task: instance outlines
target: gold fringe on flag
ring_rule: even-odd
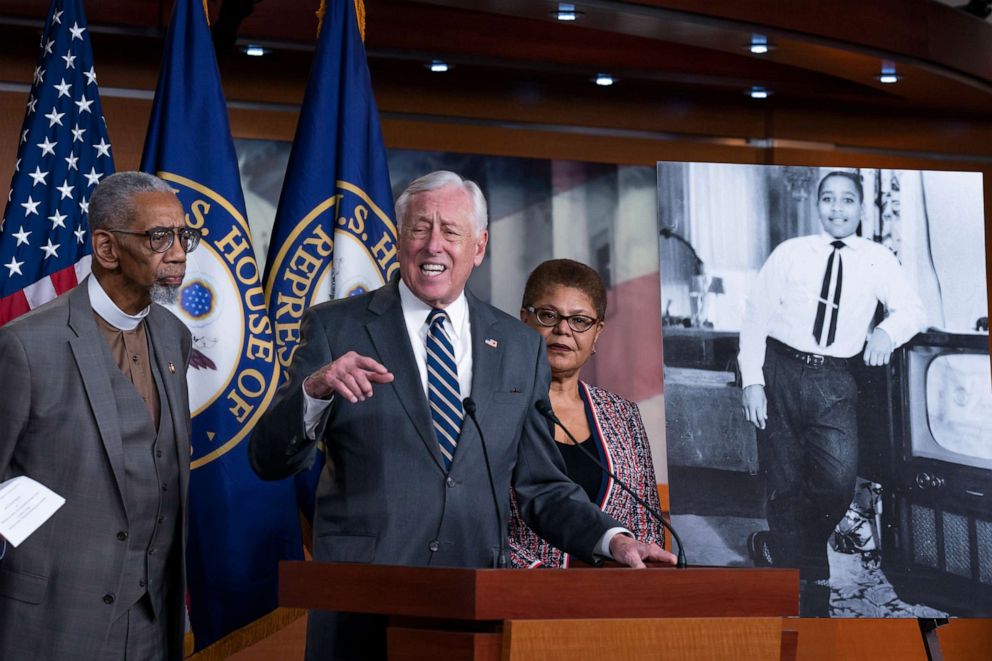
[[[204,14],[206,21],[209,27],[210,22],[208,6],[208,4],[207,0],[203,0],[202,5],[203,3]]]
[[[359,31],[363,42],[365,41],[365,31],[366,23],[365,19],[366,13],[365,11],[364,0],[354,0]],[[323,19],[326,13],[326,0],[321,0],[320,8],[315,12],[318,20],[317,33],[319,37]]]

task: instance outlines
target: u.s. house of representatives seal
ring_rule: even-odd
[[[187,223],[204,234],[199,248],[187,256],[186,276],[176,303],[167,307],[186,324],[193,336],[193,350],[187,375],[193,428],[191,468],[198,468],[234,449],[247,435],[270,402],[278,385],[279,365],[275,358],[275,346],[272,324],[267,314],[264,295],[248,224],[242,213],[220,194],[192,180],[166,172],[158,175],[175,187],[187,213]]]

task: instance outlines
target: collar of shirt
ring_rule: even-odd
[[[428,329],[426,322],[428,316],[433,308],[421,300],[400,279],[399,284],[399,290],[404,318],[411,338],[417,336],[425,343]],[[449,322],[445,328],[454,345],[460,344],[467,330],[468,312],[467,300],[464,291],[455,300],[444,309],[448,316]]]
[[[450,320],[445,326],[453,345],[458,371],[458,379],[462,397],[470,397],[472,370],[471,334],[467,300],[464,291],[455,300],[444,309]],[[399,284],[399,291],[405,324],[420,374],[425,393],[427,389],[426,342],[428,327],[426,321],[432,308],[417,297],[400,279]]]
[[[91,275],[87,280],[87,285],[91,306],[95,313],[115,328],[124,331],[133,330],[149,314],[150,306],[146,307],[135,315],[130,315],[122,311],[112,300],[99,283],[95,277]]]
[[[855,234],[852,234],[840,239],[845,245],[845,249],[857,250],[859,241],[861,240],[865,240],[864,237],[860,237]],[[832,242],[838,240],[827,232],[821,230],[821,231],[818,235],[827,249],[832,250]]]

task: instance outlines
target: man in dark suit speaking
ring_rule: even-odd
[[[191,347],[189,330],[159,303],[174,300],[184,277],[187,253],[199,243],[199,231],[186,226],[184,211],[173,190],[162,180],[141,172],[121,172],[103,180],[89,200],[89,224],[92,235],[92,275],[68,293],[0,328],[0,481],[26,475],[64,496],[66,504],[16,549],[0,541],[0,659],[182,659],[184,623],[184,519],[190,455],[190,421],[185,373]]]
[[[279,479],[310,466],[318,439],[326,443],[327,463],[318,488],[314,526],[314,559],[324,561],[426,566],[496,567],[505,537],[511,485],[518,495],[521,511],[528,524],[554,544],[587,561],[607,556],[634,567],[648,559],[674,563],[675,557],[653,544],[644,544],[625,534],[619,524],[591,504],[581,489],[568,480],[544,418],[535,410],[535,403],[547,397],[550,375],[544,344],[537,332],[463,291],[472,269],[482,263],[488,239],[486,202],[477,185],[443,170],[415,180],[397,199],[400,278],[369,294],[315,306],[303,316],[300,343],[292,364],[290,378],[256,428],[250,443],[251,463],[262,478]],[[311,612],[308,633],[308,659],[367,659],[385,656],[384,623],[350,614]],[[474,401],[483,440],[461,405],[467,396]],[[499,511],[494,506],[482,443],[486,442]]]

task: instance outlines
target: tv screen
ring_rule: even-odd
[[[908,377],[910,388],[911,447],[913,455],[977,468],[992,469],[992,417],[989,413],[992,408],[992,378],[988,354],[956,351],[938,347],[917,346],[910,349]]]

